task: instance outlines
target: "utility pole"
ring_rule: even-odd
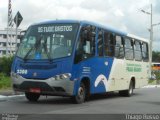
[[[8,58],[8,47],[9,35],[9,19],[10,13],[9,15],[10,11],[9,7],[11,3],[9,1],[8,6],[8,10],[7,23],[7,34],[6,47],[6,55]]]
[[[15,44],[16,42],[15,47],[16,52],[17,50],[17,45],[18,33],[18,25],[17,27],[18,21],[18,15],[16,15],[16,37]]]
[[[8,47],[9,35],[9,23],[7,21],[7,35],[6,48],[6,55],[8,58]]]
[[[150,30],[149,28],[150,36],[150,62],[149,60],[150,64],[150,73],[152,69],[152,57],[153,43],[153,27],[158,26],[156,25],[160,25],[160,23],[156,24],[153,24],[153,7],[151,3],[151,7],[150,5],[151,9],[151,11],[149,12],[147,12],[143,10],[140,11],[148,15],[150,15],[150,23],[151,21],[150,26]]]
[[[149,57],[150,59],[149,59],[149,63],[150,63],[150,73],[152,68],[152,42],[153,42],[153,26],[152,25],[153,23],[152,22],[153,22],[153,12],[152,12],[152,4],[151,4],[151,12],[146,12],[145,10],[141,10],[141,12],[142,12],[148,15],[150,15],[150,21],[151,23],[150,23],[150,29],[149,29],[149,32],[150,32],[150,46],[149,46],[150,53],[149,54],[150,54],[150,57]],[[150,75],[151,75],[151,74]],[[151,76],[150,76],[151,77]]]
[[[151,22],[150,35],[150,67],[152,71],[152,51],[153,37],[153,16],[152,3],[151,6],[151,14],[150,12],[151,18]]]

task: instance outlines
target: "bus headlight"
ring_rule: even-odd
[[[16,78],[20,77],[19,76],[17,73],[11,72],[11,77]]]
[[[60,79],[60,75],[56,75],[54,78],[56,79],[54,80],[59,80]]]
[[[52,77],[56,80],[58,80],[71,78],[71,73],[66,73],[64,74],[57,75],[54,77]]]

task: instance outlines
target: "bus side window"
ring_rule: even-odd
[[[148,44],[143,42],[142,45],[142,53],[143,61],[148,62],[149,58],[148,51]]]
[[[104,35],[105,47],[105,56],[108,56],[113,57],[115,53],[114,53],[115,39],[115,35],[111,33],[109,33],[105,31]]]
[[[115,57],[118,58],[124,58],[124,47],[123,40],[121,36],[116,36],[115,47]]]
[[[142,52],[141,47],[141,42],[137,41],[135,41],[135,47],[134,51],[135,55],[135,60],[137,61],[141,61],[142,59],[142,54],[141,50]]]
[[[99,29],[98,32],[98,44],[97,42],[98,50],[98,56],[103,56],[103,37],[104,39],[103,34],[103,30]]]
[[[95,54],[95,27],[88,25],[84,26],[81,28],[79,39],[77,45],[75,56],[75,63],[78,63],[83,60],[94,56]]]
[[[133,46],[133,42],[131,38],[125,38],[125,58],[128,60],[133,60],[134,56]]]

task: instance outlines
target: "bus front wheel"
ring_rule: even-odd
[[[34,102],[35,102],[39,99],[40,95],[41,94],[31,93],[27,92],[26,91],[25,96],[29,101]]]
[[[129,97],[133,95],[133,91],[134,87],[133,81],[131,81],[129,87],[129,89],[127,90],[119,91],[119,93],[122,97],[123,96]]]
[[[86,92],[85,85],[82,83],[81,83],[78,89],[77,94],[78,95],[73,96],[72,99],[74,103],[80,104],[84,102],[86,97]]]

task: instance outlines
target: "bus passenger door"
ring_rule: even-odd
[[[83,25],[80,31],[79,38],[77,42],[76,48],[74,61],[74,65],[73,72],[75,73],[75,77],[80,79],[78,82],[77,80],[76,86],[78,86],[81,79],[85,78],[89,78],[90,82],[90,89],[91,93],[93,90],[93,86],[92,88],[93,82],[92,84],[93,80],[93,78],[94,72],[93,74],[94,69],[93,71],[93,67],[95,64],[94,65],[95,49],[95,33],[96,27],[89,25]]]
[[[112,37],[114,36],[109,36],[108,31],[106,35],[105,33],[105,30],[99,28],[97,32],[97,41],[96,41],[97,54],[94,60],[95,60],[94,64],[94,69],[93,73],[95,78],[93,79],[95,79],[94,84],[94,92],[97,93],[101,93],[108,92],[110,88],[110,87],[109,83],[112,81],[109,81],[109,78],[113,62],[114,59],[111,57],[109,57],[109,55],[112,56],[114,54],[114,50],[112,44],[111,46],[109,45],[113,43]],[[108,43],[108,39],[110,37],[111,39]],[[107,41],[106,43],[105,41],[105,37]],[[104,47],[107,46],[107,48]]]

